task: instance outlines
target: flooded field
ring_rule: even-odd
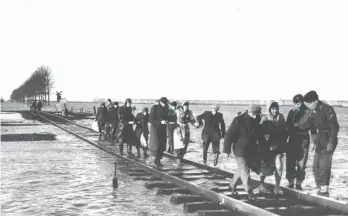
[[[24,125],[15,127],[1,126],[1,134],[12,133],[41,133],[48,132],[56,134],[56,141],[50,141],[1,142],[1,215],[36,215],[140,215],[184,215],[182,205],[175,206],[169,203],[170,196],[156,196],[157,189],[148,190],[144,185],[144,181],[133,181],[133,178],[122,172],[123,168],[132,166],[132,164],[127,164],[122,160],[114,157],[74,137],[51,125],[46,125],[36,121],[23,119],[19,113],[7,113],[1,112],[1,123],[15,123]],[[119,189],[113,190],[112,183],[115,159],[119,165],[118,172]],[[26,126],[27,122],[34,125]]]
[[[113,191],[111,183],[113,172],[113,163],[115,158],[65,133],[53,126],[43,125],[29,128],[39,131],[45,131],[57,134],[57,140],[52,142],[45,141],[35,142],[1,142],[1,189],[2,193],[1,202],[1,215],[127,215],[164,215],[183,215],[181,206],[174,206],[169,203],[169,196],[155,196],[156,190],[149,190],[144,187],[144,182],[136,182],[130,177],[120,171],[118,177],[120,185],[118,191]],[[348,202],[348,171],[346,167],[348,163],[348,108],[335,108],[340,123],[339,143],[334,155],[332,169],[332,176],[330,188],[330,197]],[[201,129],[192,128],[191,139],[195,142],[190,144],[185,158],[202,163]],[[228,128],[238,111],[244,111],[246,107],[240,106],[222,106],[221,110]],[[304,190],[308,191],[314,187],[314,179],[311,167],[314,153],[311,151],[307,167],[307,176],[303,184]],[[218,167],[233,172],[237,169],[232,155],[229,159],[225,154],[221,154]],[[72,103],[73,109],[78,110],[82,108],[92,111],[96,103]],[[26,121],[30,124],[30,120],[22,120],[19,114],[10,115],[1,115],[2,122],[9,121]],[[208,106],[191,106],[195,116],[210,108]],[[28,109],[27,105],[8,105],[7,109]],[[208,164],[213,164],[213,156],[209,148],[208,159]],[[138,104],[136,112],[140,112],[142,108],[146,106],[150,108],[150,105]],[[89,127],[92,121],[87,119],[79,121]],[[44,106],[44,110],[55,111],[55,106]],[[285,114],[289,112],[289,107],[284,107],[280,110]],[[267,177],[266,182],[274,182],[274,177]],[[282,184],[287,185],[284,170]],[[25,126],[15,128],[21,131]],[[252,177],[258,179],[257,175],[253,174]],[[164,158],[163,162],[164,166],[166,162]],[[117,162],[122,164],[122,160]]]

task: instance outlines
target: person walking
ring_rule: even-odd
[[[177,104],[174,100],[170,105],[170,109],[168,111],[168,117],[167,134],[167,140],[168,148],[167,152],[171,154],[175,153],[174,152],[174,140],[173,135],[174,137],[174,131],[176,127],[178,116],[177,118],[176,108]]]
[[[212,147],[214,156],[214,166],[216,166],[217,165],[220,152],[220,139],[225,137],[225,123],[223,118],[223,114],[219,112],[219,105],[214,105],[211,107],[211,111],[206,111],[200,115],[197,116],[197,120],[200,126],[203,125],[203,119],[204,121],[204,127],[202,131],[201,137],[203,141],[203,163],[206,164],[207,162],[207,153],[210,143],[212,143]]]
[[[298,126],[302,130],[306,130],[316,128],[318,129],[318,134],[314,135],[313,139],[315,146],[315,153],[313,161],[313,170],[316,186],[314,190],[318,195],[325,196],[329,197],[329,188],[331,173],[332,159],[333,155],[338,143],[338,134],[340,127],[337,120],[337,116],[335,111],[332,106],[324,103],[320,100],[318,94],[314,91],[309,91],[304,97],[304,102],[305,106],[311,110],[311,112],[306,113],[295,126]]]
[[[108,122],[110,126],[110,133],[109,135],[113,146],[115,143],[114,144],[115,139],[115,135],[117,130],[118,122],[118,102],[114,102],[108,109]]]
[[[95,121],[99,122],[98,123],[99,135],[99,139],[101,139],[102,133],[105,128],[106,122],[107,124],[108,116],[108,111],[106,105],[105,107],[105,102],[101,102],[100,107],[98,107],[96,116]],[[106,141],[106,137],[107,135],[105,132],[105,136],[104,138]]]
[[[286,158],[286,177],[289,183],[288,187],[293,189],[302,190],[302,183],[305,178],[305,170],[307,162],[310,142],[309,130],[302,130],[296,125],[304,114],[309,112],[309,110],[304,104],[304,97],[300,94],[298,94],[293,97],[294,108],[290,110],[288,114],[286,123],[288,128],[289,134],[289,147],[287,151]],[[311,131],[312,136],[318,133],[315,127]],[[296,187],[295,184],[295,179],[296,181]]]
[[[155,158],[154,162],[157,167],[159,167],[163,166],[161,162],[159,161],[163,158],[163,153],[166,149],[166,144],[167,136],[166,134],[168,118],[168,100],[166,97],[162,97],[159,101],[158,104],[153,105],[150,112],[149,120],[151,124],[150,131],[150,149],[151,153]]]
[[[148,125],[149,119],[148,108],[145,107],[142,111],[136,115],[136,127],[135,131],[137,136],[138,142],[137,147],[138,157],[140,157],[140,148],[144,149],[143,150],[144,157],[148,157],[147,151],[148,147],[148,142],[149,130]]]
[[[132,113],[132,102],[130,98],[126,99],[125,104],[119,109],[117,134],[117,138],[119,143],[119,149],[122,156],[123,154],[123,147],[125,142],[127,145],[127,153],[128,157],[133,157],[132,150],[132,146],[136,144],[136,135],[133,129],[133,124],[135,123],[135,119]]]
[[[280,184],[283,170],[284,162],[284,154],[287,150],[288,146],[287,143],[288,135],[288,131],[285,119],[283,114],[279,112],[279,104],[274,101],[270,101],[266,108],[266,113],[261,116],[261,125],[269,122],[272,129],[265,133],[269,135],[270,149],[270,153],[267,159],[274,161],[275,167],[275,179],[276,181],[274,190],[274,194],[284,194],[280,187]],[[268,193],[267,189],[264,187],[264,183],[266,176],[261,173],[260,178],[260,183],[259,188],[261,192]]]
[[[182,104],[183,108],[183,112],[180,112],[179,121],[180,127],[182,128],[182,132],[184,137],[184,143],[185,147],[179,151],[178,155],[180,160],[182,160],[187,151],[188,145],[190,141],[190,130],[189,123],[190,123],[196,127],[199,127],[199,125],[195,118],[194,117],[192,112],[189,108],[189,103],[190,102],[186,101]]]
[[[256,199],[250,184],[250,166],[255,157],[257,157],[257,149],[258,151],[257,141],[259,137],[259,125],[260,119],[261,109],[260,105],[256,104],[251,104],[248,111],[234,118],[231,124],[226,133],[224,140],[224,145],[223,152],[229,155],[231,152],[231,147],[233,143],[233,150],[237,164],[237,170],[230,184],[230,188],[233,195],[239,195],[236,191],[237,183],[239,178],[241,178],[244,189],[247,192],[249,201]]]

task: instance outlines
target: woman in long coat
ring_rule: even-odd
[[[127,152],[129,157],[132,157],[132,146],[137,144],[135,131],[133,129],[133,125],[135,122],[135,118],[133,114],[132,113],[132,106],[131,108],[132,103],[131,99],[126,99],[125,103],[119,110],[119,117],[117,133],[117,137],[119,142],[120,152],[122,155],[123,153],[123,144],[126,143],[127,145]]]
[[[156,166],[163,166],[160,162],[163,156],[163,152],[165,151],[166,147],[166,142],[167,138],[166,134],[168,110],[168,99],[164,97],[163,97],[159,100],[158,104],[152,106],[150,113],[150,115],[149,120],[151,124],[150,131],[150,148],[151,154],[155,157],[155,161]]]

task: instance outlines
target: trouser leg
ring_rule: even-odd
[[[308,154],[309,150],[308,148],[301,148],[301,156],[297,164],[296,184],[301,185],[303,181],[305,178],[306,173],[305,171],[308,158]]]
[[[312,166],[315,182],[317,187],[318,187],[322,186],[320,185],[319,164],[320,158],[320,154],[319,152],[315,152],[314,158],[313,161],[313,166]]]
[[[330,183],[331,172],[332,160],[333,152],[329,152],[325,151],[326,152],[321,153],[319,161],[319,171],[320,185],[323,186],[328,186]]]
[[[210,140],[206,140],[208,141],[203,142],[203,161],[206,162],[207,160],[207,152],[211,141]]]
[[[296,160],[295,153],[291,151],[291,152],[289,151],[286,156],[286,178],[289,182],[290,184],[294,184],[294,180],[296,177]]]
[[[123,155],[124,142],[120,140],[119,143],[119,150],[121,155]]]
[[[234,174],[230,184],[230,187],[232,191],[236,191],[237,186],[238,182],[239,178],[240,180],[240,175],[239,166]]]
[[[168,153],[173,153],[174,149],[174,137],[173,139],[174,133],[174,128],[176,128],[172,125],[168,125],[167,128],[167,137],[168,151],[167,149]]]
[[[243,186],[245,191],[249,193],[250,189],[251,189],[250,184],[250,170],[245,158],[241,157],[236,157],[236,159],[238,167],[240,173],[240,177],[242,181]]]

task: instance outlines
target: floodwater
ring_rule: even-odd
[[[182,205],[172,205],[169,201],[171,196],[156,196],[157,189],[148,190],[144,185],[144,181],[136,181],[121,170],[126,167],[131,167],[131,164],[126,164],[122,159],[118,159],[74,137],[51,125],[45,125],[39,122],[22,119],[21,115],[16,113],[5,113],[1,112],[1,123],[38,123],[38,126],[1,127],[1,134],[10,133],[31,133],[48,132],[56,134],[57,141],[2,142],[1,143],[1,215],[36,215],[133,215],[184,215]],[[117,175],[119,187],[114,190],[112,184],[115,160],[119,164]]]
[[[335,109],[340,126],[340,130],[338,136],[338,145],[333,157],[332,171],[331,175],[330,192],[330,197],[334,199],[344,201],[348,203],[348,170],[347,166],[348,162],[348,108],[333,108]],[[188,153],[185,157],[190,160],[202,163],[202,146],[201,133],[202,129],[197,129],[191,126],[191,140],[195,143],[190,143],[188,149]],[[246,106],[221,106],[219,111],[223,114],[226,125],[226,131],[235,117],[239,111],[245,112]],[[308,192],[315,187],[314,177],[312,170],[312,166],[314,151],[310,151],[308,159],[306,173],[306,178],[303,183],[303,189]],[[236,165],[232,154],[228,159],[226,154],[220,154],[218,167],[227,171],[236,172]],[[83,107],[83,110],[92,112],[94,106],[98,106],[98,103],[88,103],[72,102],[69,106],[75,110],[79,110]],[[192,110],[195,117],[205,111],[210,110],[210,105],[193,105],[189,107]],[[135,104],[136,108],[136,113],[141,111],[144,107],[148,107],[150,110],[151,104]],[[285,156],[284,158],[284,167],[283,176],[281,184],[285,187],[288,183],[285,177],[286,173],[285,164]],[[213,165],[213,157],[211,147],[208,151],[208,165]],[[280,107],[280,110],[286,117],[291,107]],[[83,120],[80,122],[87,126],[91,126],[92,122],[91,120]],[[271,176],[266,178],[266,182],[275,183],[275,179]],[[257,179],[259,178],[256,174],[252,173],[253,178]],[[55,110],[51,107],[46,107],[45,110]],[[220,142],[220,151],[222,151],[222,145],[223,141]],[[262,109],[264,112],[265,108],[263,105]]]

